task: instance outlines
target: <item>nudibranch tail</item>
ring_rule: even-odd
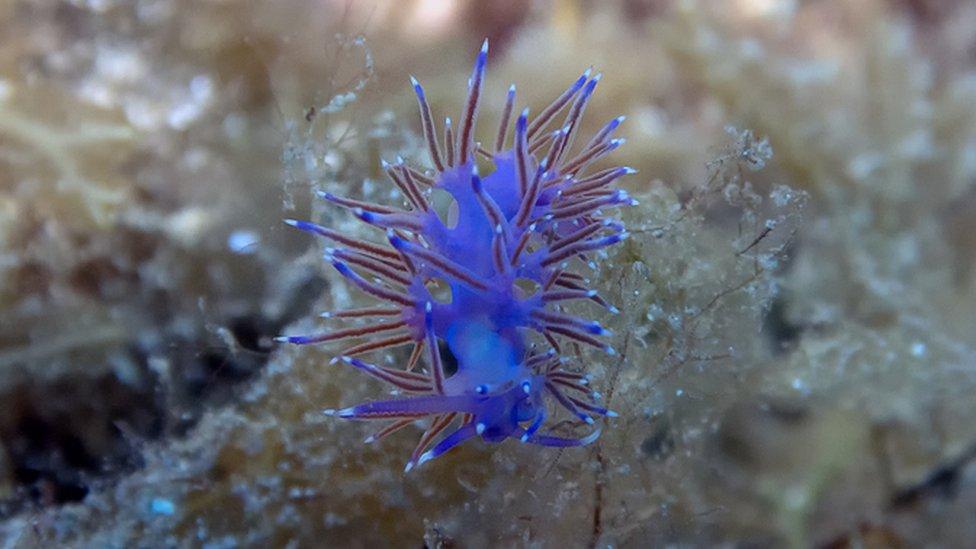
[[[384,232],[385,244],[356,238],[311,222],[287,220],[288,225],[327,239],[324,257],[351,284],[383,305],[322,313],[323,318],[360,322],[353,326],[312,335],[282,336],[279,341],[297,344],[352,341],[332,362],[340,362],[394,387],[396,397],[324,412],[343,419],[386,420],[388,424],[364,440],[371,444],[423,419],[428,425],[406,465],[407,471],[477,436],[491,443],[513,438],[525,443],[562,448],[591,444],[601,433],[597,426],[580,438],[556,436],[546,425],[552,405],[560,407],[582,425],[594,425],[596,419],[617,415],[601,405],[587,374],[566,369],[560,342],[569,341],[616,353],[605,341],[610,332],[597,322],[567,313],[566,304],[589,301],[617,313],[573,268],[577,261],[592,265],[592,255],[629,237],[622,223],[604,215],[610,209],[637,204],[626,192],[613,188],[615,181],[636,171],[625,166],[586,172],[625,142],[612,136],[625,118],[613,118],[580,147],[575,146],[582,116],[602,76],[587,68],[561,95],[532,118],[527,107],[514,120],[516,87],[509,87],[491,151],[474,140],[487,65],[488,45],[486,40],[476,59],[457,127],[446,118],[441,141],[423,86],[411,76],[419,108],[423,136],[434,173],[424,173],[399,160],[381,166],[408,206],[402,209],[322,192],[318,196]],[[357,358],[365,353],[413,344],[404,369],[381,366]],[[430,202],[430,190],[444,190],[454,198],[456,223],[441,219]],[[538,353],[528,339],[532,331],[542,335],[552,348]],[[451,300],[436,299],[430,287],[436,282],[448,286]],[[479,175],[476,155],[494,164],[493,173]],[[448,368],[441,354],[451,354],[457,369]],[[562,115],[557,130],[547,130]]]

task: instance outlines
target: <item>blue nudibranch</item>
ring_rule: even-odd
[[[491,443],[511,438],[544,446],[564,447],[588,445],[599,436],[599,428],[579,439],[543,434],[549,396],[578,420],[592,426],[595,417],[617,415],[598,404],[599,394],[590,389],[588,375],[564,369],[559,340],[591,345],[614,355],[614,349],[599,339],[609,333],[598,323],[564,313],[561,305],[574,300],[589,300],[613,312],[617,310],[586,286],[586,279],[570,270],[572,263],[628,237],[621,222],[601,216],[605,209],[637,204],[626,192],[611,187],[614,181],[635,171],[624,166],[583,174],[587,167],[624,143],[611,136],[624,117],[613,119],[586,143],[572,152],[581,117],[601,76],[585,72],[551,104],[530,121],[528,108],[515,120],[513,146],[506,148],[516,88],[509,89],[492,151],[482,147],[474,136],[488,53],[485,40],[468,83],[468,93],[456,134],[447,119],[442,149],[422,86],[411,77],[420,107],[422,125],[435,175],[429,176],[401,162],[383,167],[411,207],[407,210],[319,193],[327,200],[352,211],[361,221],[385,231],[389,246],[358,239],[307,221],[286,220],[293,227],[322,236],[340,246],[326,249],[325,257],[352,285],[386,303],[382,306],[325,313],[328,318],[365,319],[372,323],[316,335],[281,337],[279,341],[306,344],[370,336],[368,340],[345,349],[336,359],[398,388],[405,398],[369,402],[324,413],[342,418],[386,420],[390,423],[365,441],[374,442],[424,417],[431,420],[405,470],[439,456],[476,435]],[[405,369],[385,367],[354,358],[362,353],[413,343],[413,350]],[[430,187],[447,191],[454,198],[453,227],[436,213],[428,200]],[[447,282],[451,292],[451,303],[436,301],[427,286],[435,278]],[[441,358],[441,341],[457,359],[457,370],[448,376]],[[526,341],[530,331],[539,332],[551,348],[543,352]],[[481,177],[477,171],[476,154],[494,165],[494,171]],[[558,131],[545,131],[551,122],[568,107],[568,113]],[[427,356],[426,372],[414,371],[421,357]],[[529,279],[538,289],[525,291],[521,279]],[[458,426],[433,444],[458,419]]]

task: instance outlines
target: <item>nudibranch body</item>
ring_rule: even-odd
[[[383,167],[410,205],[406,210],[320,193],[324,199],[351,210],[360,220],[386,232],[386,245],[357,239],[311,222],[288,220],[289,225],[324,237],[338,246],[326,249],[325,258],[355,287],[385,303],[381,306],[325,313],[328,318],[363,319],[369,323],[317,335],[281,337],[281,341],[303,344],[358,338],[369,338],[342,351],[336,359],[398,388],[405,397],[365,403],[324,413],[342,418],[386,420],[390,423],[365,441],[376,441],[425,417],[431,421],[407,464],[407,471],[476,436],[492,443],[515,437],[523,442],[556,447],[583,446],[598,438],[599,428],[582,438],[565,438],[543,433],[550,398],[577,420],[592,425],[595,417],[616,415],[599,404],[599,394],[590,389],[588,375],[564,369],[560,341],[578,342],[615,353],[601,338],[609,334],[599,323],[567,314],[562,310],[570,301],[589,300],[616,313],[570,265],[628,237],[622,223],[602,216],[605,210],[637,203],[623,191],[611,187],[617,179],[634,171],[623,166],[584,174],[589,165],[615,150],[624,141],[611,136],[624,117],[613,119],[585,144],[574,148],[581,117],[601,76],[586,71],[556,100],[530,121],[527,108],[510,127],[515,99],[514,85],[509,90],[492,150],[484,147],[473,138],[488,54],[487,40],[476,60],[457,132],[447,119],[442,149],[422,87],[412,78],[420,109],[422,126],[435,174],[430,176],[401,162]],[[364,353],[411,343],[414,348],[403,370],[372,364],[355,357]],[[454,200],[450,221],[441,218],[429,202],[431,188],[446,190]],[[436,300],[429,287],[434,280],[445,282],[451,291],[450,303]],[[531,331],[539,332],[551,348],[541,353],[526,341]],[[442,344],[456,357],[456,372],[447,372],[441,358]],[[476,155],[493,164],[495,169],[483,177],[478,174]],[[564,122],[554,132],[546,129],[565,110]],[[422,356],[426,356],[426,371],[415,371]],[[456,422],[458,426],[437,441]],[[506,149],[510,133],[514,142]]]

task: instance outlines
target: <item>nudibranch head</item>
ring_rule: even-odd
[[[558,404],[580,422],[593,426],[594,418],[616,415],[598,404],[599,394],[590,389],[588,375],[564,368],[560,341],[571,341],[615,353],[602,339],[610,333],[597,322],[564,313],[566,303],[585,299],[616,313],[571,267],[578,261],[589,262],[588,255],[624,240],[628,235],[622,223],[602,215],[613,208],[637,204],[625,191],[613,188],[614,181],[635,171],[621,166],[588,173],[588,167],[624,143],[612,136],[624,117],[614,118],[583,145],[576,144],[580,120],[601,76],[586,71],[553,102],[532,119],[527,108],[517,116],[511,131],[516,88],[510,87],[492,148],[485,148],[473,138],[489,49],[486,41],[475,62],[459,124],[455,129],[448,118],[443,143],[439,140],[423,87],[411,76],[420,109],[422,127],[434,172],[424,173],[402,162],[382,167],[410,205],[406,210],[321,193],[322,198],[351,211],[358,219],[385,232],[385,244],[357,239],[311,222],[287,220],[291,226],[325,237],[337,247],[326,248],[325,259],[355,287],[385,303],[381,306],[325,313],[328,318],[359,319],[367,323],[316,335],[286,336],[278,340],[299,344],[358,339],[335,359],[398,388],[406,397],[372,402],[324,413],[342,418],[388,420],[387,425],[366,440],[376,441],[422,418],[432,418],[407,465],[407,469],[434,458],[474,436],[493,443],[512,438],[528,443],[556,447],[583,446],[599,437],[598,427],[582,438],[563,438],[544,433],[550,402]],[[404,368],[384,367],[355,358],[364,353],[412,343],[413,350]],[[454,199],[453,224],[439,217],[429,201],[432,188],[444,190]],[[449,303],[436,300],[429,287],[434,280],[445,282],[452,294]],[[526,341],[532,331],[540,333],[551,348],[541,353]],[[456,371],[448,372],[441,358],[448,350],[457,361]],[[475,157],[494,164],[493,172],[480,175]],[[565,115],[555,131],[548,128],[563,111]],[[415,370],[423,355],[427,366],[423,371]],[[438,440],[456,422],[458,426]]]

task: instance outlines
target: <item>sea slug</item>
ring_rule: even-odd
[[[551,104],[530,120],[528,108],[521,112],[510,131],[516,87],[509,88],[498,128],[489,149],[474,139],[488,53],[486,40],[473,67],[463,111],[455,130],[447,119],[441,143],[422,86],[411,76],[420,109],[422,128],[434,171],[425,173],[398,161],[383,168],[410,205],[406,210],[320,193],[324,199],[351,211],[360,220],[386,233],[386,244],[365,241],[307,221],[285,220],[290,225],[328,239],[335,247],[326,248],[325,259],[350,283],[384,303],[380,306],[325,313],[328,318],[366,320],[365,324],[315,335],[283,336],[278,341],[307,344],[358,338],[361,342],[345,349],[332,362],[341,362],[397,387],[404,398],[368,402],[324,413],[342,418],[390,422],[365,442],[377,441],[425,417],[430,421],[406,467],[407,471],[476,436],[492,443],[514,438],[526,443],[557,447],[584,446],[600,436],[598,426],[583,438],[567,438],[545,433],[549,401],[557,403],[579,421],[593,426],[595,417],[617,415],[601,406],[586,374],[566,369],[561,347],[570,341],[615,353],[602,339],[609,332],[597,322],[573,316],[562,310],[569,301],[588,300],[616,313],[571,266],[591,261],[587,255],[624,240],[628,235],[622,223],[603,214],[611,208],[637,204],[626,192],[612,187],[616,179],[635,172],[629,167],[614,167],[586,174],[587,167],[624,143],[612,135],[624,117],[614,118],[584,144],[574,147],[582,115],[602,75],[587,70]],[[355,356],[410,343],[414,348],[403,369],[370,364]],[[445,190],[455,200],[447,220],[432,207],[430,189]],[[445,282],[450,289],[450,302],[437,301],[429,288],[432,281]],[[449,351],[456,360],[456,371],[446,367],[441,356]],[[476,156],[494,171],[480,175]],[[563,121],[555,131],[546,129],[565,110]],[[529,341],[533,330],[542,336],[535,345]],[[416,370],[422,356],[427,368]]]

